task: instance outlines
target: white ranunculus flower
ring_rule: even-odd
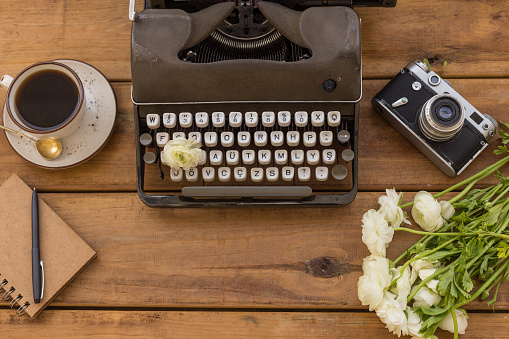
[[[412,274],[411,269],[408,265],[402,273],[401,272],[402,265],[397,268],[392,268],[390,269],[392,277],[391,285],[396,278],[397,280],[395,286],[391,288],[391,292],[397,295],[397,299],[402,309],[405,309],[407,302],[407,298],[410,293],[412,284],[414,283],[417,277],[417,274]]]
[[[429,192],[421,191],[416,194],[414,201],[414,204],[411,211],[412,216],[415,222],[424,230],[428,232],[436,232],[443,225],[444,221],[441,215],[441,206]]]
[[[373,209],[369,209],[363,216],[362,221],[362,240],[367,246],[370,252],[375,255],[385,257],[387,248],[392,240],[394,233],[394,229],[388,225],[387,221],[385,220],[383,216]]]
[[[424,257],[424,258],[416,260],[410,263],[410,265],[415,269],[413,270],[419,271],[422,269],[436,268],[440,264],[436,260],[431,262],[426,260],[427,257]]]
[[[434,305],[438,305],[442,298],[439,294],[430,289],[430,288],[424,286],[419,289],[419,290],[416,294],[413,299],[414,299],[413,307],[415,308],[426,307],[430,307]]]
[[[421,334],[419,334],[419,330],[420,331],[422,326],[422,322],[418,314],[414,312],[415,311],[411,308],[407,306],[406,311],[407,309],[407,323],[408,335],[410,335],[414,337],[415,338],[423,338]]]
[[[448,201],[442,200],[444,201],[440,201],[439,203],[441,207],[441,216],[446,220],[450,219],[454,214],[455,212],[455,210],[451,203]]]
[[[389,262],[386,258],[373,255],[371,255],[363,259],[363,271],[364,275],[359,278],[358,285],[358,297],[364,306],[369,305],[369,310],[371,311],[375,309],[382,301],[385,289],[390,285],[391,279],[389,268]]]
[[[463,335],[468,324],[467,318],[463,312],[458,310],[455,310],[456,317],[457,319],[458,329],[458,333]],[[452,317],[452,314],[449,312],[442,321],[438,325],[441,329],[454,333],[454,325]]]
[[[426,283],[427,287],[430,288],[433,292],[438,293],[437,290],[437,288],[439,281],[438,279],[432,279]]]
[[[386,195],[379,196],[378,203],[380,204],[380,208],[378,211],[392,227],[398,227],[404,222],[410,225],[410,223],[405,217],[403,210],[398,205],[400,201],[401,193],[399,194],[393,189],[386,189]]]
[[[418,271],[419,277],[422,279],[420,280],[424,280],[430,276],[430,275],[434,274],[437,269],[435,268],[425,268],[427,269],[422,269]]]
[[[188,170],[192,167],[196,167],[203,159],[205,155],[203,150],[200,150],[201,144],[191,137],[188,140],[182,137],[177,137],[166,144],[162,152],[162,159],[169,167],[176,169],[183,168],[184,170]]]
[[[376,313],[379,317],[382,322],[386,324],[386,328],[391,332],[399,337],[403,334],[404,335],[408,335],[407,318],[404,311],[406,311],[406,306],[403,310],[397,300],[395,300],[396,296],[390,292],[386,291],[382,301],[376,309]]]

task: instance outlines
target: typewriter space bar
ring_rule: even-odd
[[[312,189],[307,186],[191,186],[182,188],[182,194],[187,197],[265,197],[269,198],[277,197],[309,197],[312,193]]]

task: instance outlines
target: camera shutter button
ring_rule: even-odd
[[[328,79],[324,81],[322,85],[324,89],[327,93],[331,93],[336,87],[336,83],[335,81],[331,79]]]

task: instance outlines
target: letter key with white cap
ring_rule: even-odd
[[[330,195],[337,191],[346,192],[353,187],[353,173],[357,162],[356,145],[357,131],[354,127],[354,117],[343,103],[339,108],[329,105],[298,103],[285,107],[285,103],[263,104],[255,103],[239,103],[230,107],[219,103],[209,106],[200,104],[196,106],[185,104],[178,106],[165,104],[164,110],[157,114],[154,107],[140,121],[139,147],[143,152],[141,161],[145,167],[145,182],[150,181],[152,187],[157,187],[157,179],[164,183],[158,191],[180,189],[185,197],[254,197],[292,197],[296,198],[307,197],[312,200],[312,196],[323,191]],[[169,168],[172,144],[185,149],[187,142],[189,154],[197,158],[190,168]],[[186,139],[174,144],[168,142],[180,137]],[[203,156],[194,149],[198,147],[202,150]],[[153,175],[161,171],[162,175]]]

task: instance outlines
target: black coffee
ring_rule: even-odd
[[[52,129],[61,125],[67,121],[76,109],[79,103],[79,93],[78,88],[71,78],[62,72],[55,70],[44,70],[35,73],[26,78],[19,86],[15,99],[15,104],[21,120],[28,126],[35,129],[42,130]]]

